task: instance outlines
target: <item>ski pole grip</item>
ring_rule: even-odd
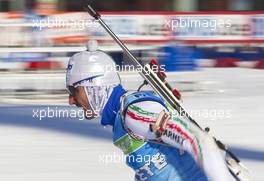
[[[88,4],[86,9],[89,14],[97,20],[100,18],[100,14],[99,14]]]

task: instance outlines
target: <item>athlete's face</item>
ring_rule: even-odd
[[[84,111],[85,115],[85,116],[87,119],[91,119],[97,116],[97,115],[92,109],[90,105],[84,89],[84,87],[79,86],[81,87],[74,88],[73,86],[69,86],[68,88],[69,98],[69,104],[72,105],[76,105],[78,107],[82,107]]]

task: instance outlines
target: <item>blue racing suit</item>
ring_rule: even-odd
[[[208,180],[201,168],[197,165],[193,158],[187,152],[183,152],[176,148],[154,143],[150,142],[145,142],[141,140],[131,137],[126,130],[122,124],[122,118],[120,110],[121,107],[120,102],[120,98],[126,92],[120,84],[114,88],[112,93],[109,99],[104,108],[102,115],[101,124],[104,125],[111,125],[113,128],[113,141],[114,145],[118,147],[123,151],[126,156],[126,162],[128,166],[132,168],[135,172],[135,180],[140,181],[159,181],[163,180],[170,181],[206,181]],[[158,97],[152,94],[148,99],[156,100],[162,104],[162,100]],[[127,102],[123,105],[128,106],[129,102]],[[153,99],[151,98],[153,95]]]

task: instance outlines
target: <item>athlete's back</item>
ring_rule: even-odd
[[[141,180],[158,181],[162,180],[175,181],[208,181],[205,175],[201,169],[196,163],[190,154],[186,152],[183,152],[176,148],[160,144],[148,142],[138,139],[134,137],[124,128],[123,119],[133,119],[139,123],[137,129],[144,129],[144,127],[140,127],[140,121],[151,121],[151,117],[153,113],[162,111],[167,108],[162,103],[158,101],[157,97],[153,96],[152,97],[150,93],[146,93],[151,97],[144,96],[146,97],[143,99],[134,99],[133,98],[129,100],[129,94],[126,100],[122,103],[121,111],[116,115],[115,123],[113,129],[114,136],[113,137],[114,144],[122,150],[126,156],[127,165],[131,167],[136,172],[135,179],[141,181]],[[142,95],[139,91],[137,95]],[[146,92],[141,92],[145,95]]]

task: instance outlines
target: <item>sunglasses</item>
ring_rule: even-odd
[[[72,86],[67,86],[66,89],[69,94],[74,97],[76,96],[76,88]]]

